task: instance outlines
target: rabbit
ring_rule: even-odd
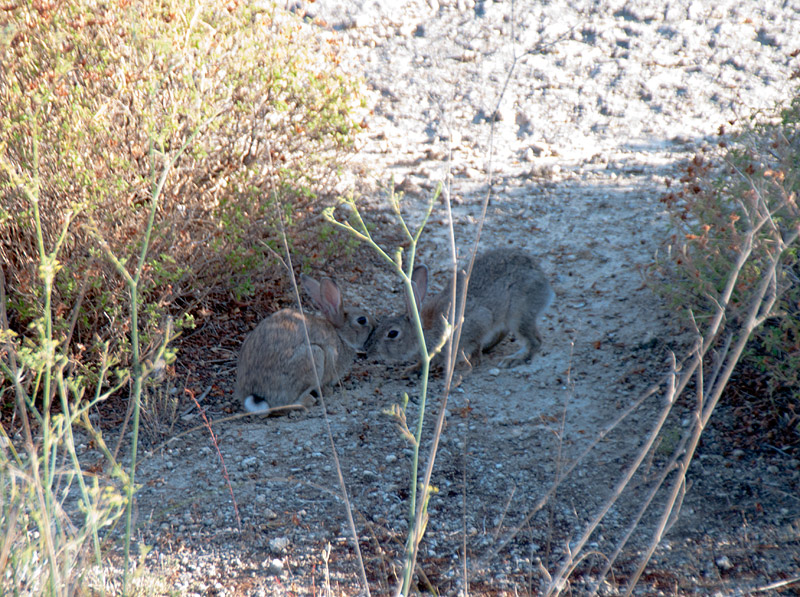
[[[332,386],[349,371],[357,352],[361,351],[374,326],[372,318],[364,311],[344,309],[341,293],[336,283],[329,278],[315,279],[302,274],[301,284],[323,315],[303,314],[294,309],[282,309],[262,321],[245,339],[238,358],[234,397],[243,403],[245,410],[256,413],[265,413],[276,407],[290,405],[310,406],[316,393],[317,384],[311,358],[316,368],[320,387]],[[303,327],[303,319],[306,323],[310,344],[310,352]]]
[[[490,250],[476,257],[468,287],[459,351],[463,359],[470,363],[502,341],[510,332],[520,346],[517,351],[501,359],[500,366],[510,368],[526,363],[540,348],[542,341],[537,326],[537,318],[554,300],[554,292],[534,257],[519,249],[502,248]],[[368,357],[378,357],[387,362],[401,362],[419,359],[419,346],[407,298],[407,313],[380,321],[365,345]],[[452,281],[439,293],[426,300],[428,271],[424,264],[413,268],[412,285],[428,350],[432,350],[441,343],[445,329],[445,319],[449,318],[452,293]],[[458,272],[457,315],[463,295],[465,272]],[[444,349],[435,357],[434,365],[441,365]]]

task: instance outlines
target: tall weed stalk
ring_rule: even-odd
[[[401,595],[409,594],[419,548],[427,523],[427,508],[433,489],[430,482],[446,411],[447,401],[451,387],[464,314],[465,300],[456,301],[458,261],[449,188],[439,184],[432,195],[418,227],[412,232],[402,214],[399,197],[392,186],[388,198],[389,203],[407,245],[405,264],[402,248],[398,248],[390,255],[374,241],[353,197],[342,199],[350,212],[350,221],[343,222],[336,219],[334,207],[326,209],[323,214],[329,222],[368,245],[389,265],[402,281],[420,349],[420,387],[419,410],[415,431],[411,432],[407,424],[406,411],[408,395],[404,395],[402,405],[394,405],[390,412],[400,426],[402,432],[412,445],[409,500],[409,532],[405,546],[403,576],[396,592]],[[448,323],[440,343],[429,350],[426,345],[411,279],[419,240],[436,202],[443,191],[453,280]],[[440,351],[444,357],[444,390],[422,485],[422,499],[418,501],[419,453],[428,394],[431,361]],[[482,233],[492,192],[494,145],[496,119],[492,118],[488,146],[487,191],[482,201],[462,292],[466,294]],[[498,112],[520,59],[526,55],[534,54],[564,38],[564,34],[553,42],[539,43],[519,54],[514,46],[513,58],[506,73],[496,101],[494,114]],[[514,39],[514,2],[512,2],[512,39]],[[465,572],[467,567],[465,548],[464,559]],[[465,573],[465,586],[469,585]]]
[[[30,222],[37,239],[40,309],[34,324],[32,340],[23,343],[9,327],[5,276],[0,272],[0,344],[2,351],[0,366],[4,379],[10,380],[15,399],[14,417],[0,431],[0,527],[3,537],[0,552],[0,585],[4,594],[72,595],[88,578],[87,557],[100,569],[102,562],[101,529],[114,524],[121,515],[125,500],[114,485],[83,469],[77,455],[73,426],[79,421],[90,427],[87,411],[125,384],[124,378],[104,392],[98,391],[90,401],[84,398],[86,386],[80,376],[67,373],[68,360],[63,342],[54,335],[52,295],[54,278],[59,268],[59,255],[74,215],[66,213],[59,235],[51,247],[46,246],[40,214],[38,170],[21,171],[0,152],[0,166],[30,206]],[[128,480],[124,472],[112,462],[112,477],[124,486]],[[32,164],[38,163],[38,136],[34,135],[32,141]],[[75,524],[76,509],[83,512],[83,524]],[[101,386],[109,364],[104,360],[101,369]],[[53,413],[56,399],[61,412]],[[77,504],[68,501],[77,493]]]
[[[139,425],[142,397],[143,382],[151,372],[143,367],[140,352],[141,344],[139,333],[140,285],[148,255],[155,217],[161,195],[170,171],[175,163],[191,144],[200,128],[189,134],[180,149],[167,158],[157,178],[156,162],[160,154],[156,150],[153,142],[150,146],[150,159],[152,167],[152,184],[149,216],[141,243],[141,249],[133,273],[129,272],[124,262],[117,257],[90,217],[90,232],[100,245],[106,257],[113,265],[118,274],[122,277],[128,290],[130,305],[129,310],[130,316],[132,387],[130,398],[133,412],[129,478],[126,488],[126,499],[123,576],[122,587],[123,594],[127,594],[128,579],[130,566],[130,549],[132,526],[133,495],[135,488],[135,473],[137,462]],[[166,348],[167,336],[160,350],[162,354]],[[159,357],[153,360],[158,363]]]
[[[418,505],[419,454],[427,400],[431,361],[449,338],[447,333],[442,344],[429,351],[426,345],[419,313],[417,309],[414,286],[411,278],[419,240],[441,190],[441,184],[431,196],[421,222],[415,230],[410,229],[401,212],[399,196],[391,188],[389,202],[408,245],[405,261],[402,248],[397,248],[391,256],[373,238],[360,214],[354,198],[344,199],[352,214],[352,222],[343,222],[336,219],[333,206],[324,211],[326,220],[369,245],[395,272],[402,280],[413,320],[420,351],[420,389],[418,415],[413,434],[407,423],[406,414],[408,395],[404,396],[402,405],[394,405],[389,412],[400,425],[403,434],[412,445],[412,459],[410,472],[408,513],[409,519],[409,533],[406,539],[402,584],[399,589],[402,595],[408,595],[414,569],[415,553],[424,533],[427,517],[427,505],[430,493],[426,486],[424,494]]]
[[[5,427],[0,428],[0,469],[3,473],[0,489],[0,528],[5,532],[0,552],[1,586],[7,584],[10,592],[54,595],[73,595],[87,579],[87,547],[99,575],[102,567],[103,543],[100,529],[111,526],[125,513],[124,556],[122,593],[127,595],[133,498],[143,380],[152,372],[141,361],[138,317],[140,308],[139,282],[146,259],[157,204],[169,170],[195,137],[196,130],[164,165],[157,180],[154,168],[150,216],[141,244],[141,251],[133,275],[113,252],[89,216],[91,233],[129,288],[132,370],[119,372],[115,381],[106,377],[114,364],[109,358],[108,344],[103,352],[94,394],[86,399],[86,379],[70,371],[67,342],[55,335],[53,325],[53,282],[60,266],[59,255],[76,212],[65,214],[60,233],[52,246],[47,248],[40,215],[37,135],[32,136],[32,171],[20,171],[5,154],[0,154],[0,167],[30,205],[31,226],[35,231],[39,258],[40,312],[34,324],[35,335],[24,342],[8,325],[5,277],[0,275],[0,340],[3,352],[0,365],[4,378],[12,382],[16,408],[8,429],[19,426],[20,432],[10,437]],[[130,466],[126,474],[89,420],[89,410],[130,383],[133,424]],[[115,484],[83,468],[78,456],[73,427],[82,426],[105,456]],[[75,506],[68,501],[75,483],[84,523],[77,525],[73,522]],[[166,335],[154,361],[162,357],[169,339]],[[151,150],[151,161],[156,165],[156,152]]]
[[[687,475],[702,436],[734,372],[747,354],[749,344],[763,336],[763,326],[789,318],[789,327],[798,325],[792,317],[792,297],[798,290],[792,280],[800,234],[800,211],[797,204],[800,101],[795,100],[780,125],[758,126],[739,138],[737,146],[726,153],[718,170],[711,161],[698,156],[689,165],[683,189],[668,194],[663,200],[672,216],[674,234],[666,244],[667,252],[658,262],[660,292],[684,305],[684,314],[692,324],[696,342],[680,360],[672,356],[672,368],[658,389],[664,393],[665,405],[651,435],[615,487],[613,493],[576,540],[545,588],[546,595],[558,595],[566,589],[570,575],[586,553],[585,546],[612,506],[616,504],[662,432],[666,419],[682,396],[689,396],[694,405],[688,426],[674,446],[661,474],[654,478],[632,522],[602,566],[595,589],[611,571],[631,537],[658,496],[666,500],[660,511],[654,512],[656,520],[650,540],[626,586],[624,595],[631,595],[662,538],[676,520],[689,485]],[[798,356],[791,343],[795,336],[787,335],[789,342],[771,364],[777,369],[784,363],[778,361],[796,362]]]

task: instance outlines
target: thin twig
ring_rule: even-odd
[[[553,578],[546,594],[550,595],[557,591],[574,567],[576,557],[580,556],[584,546],[603,519],[620,497],[654,444],[674,405],[675,393],[675,376],[673,372],[668,378],[667,390],[665,398],[666,406],[662,409],[661,416],[657,419],[649,436],[645,441],[634,461],[629,465],[626,471],[619,479],[611,495],[595,516],[589,523],[583,534],[577,542],[571,543],[572,547]]]
[[[210,436],[212,442],[216,450],[221,464],[224,477],[230,493],[237,522],[237,527],[241,532],[241,519],[239,513],[238,506],[225,462],[217,438],[207,417],[205,411],[201,406],[198,399],[195,398],[194,393],[187,388],[183,390],[194,402],[204,422]]]

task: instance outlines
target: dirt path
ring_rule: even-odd
[[[364,72],[372,93],[369,133],[341,189],[356,188],[367,215],[385,231],[390,218],[380,186],[393,176],[411,220],[418,216],[436,181],[450,177],[457,243],[465,251],[473,239],[491,168],[493,187],[481,247],[519,245],[539,256],[558,297],[543,319],[544,350],[528,365],[509,372],[495,366],[513,347],[502,344],[461,381],[448,402],[448,420],[433,479],[437,488],[420,557],[424,577],[445,596],[463,590],[465,559],[470,593],[539,594],[634,457],[664,405],[662,392],[651,396],[576,467],[537,515],[527,516],[567,466],[614,419],[666,373],[668,353],[685,347],[674,318],[644,285],[644,272],[666,231],[666,222],[658,201],[666,180],[703,143],[714,143],[719,125],[790,96],[789,73],[799,65],[789,54],[800,47],[800,14],[795,7],[758,8],[759,3],[679,1],[669,3],[562,0],[541,3],[477,2],[318,2],[306,6],[345,42],[354,68]],[[243,419],[220,425],[218,435],[245,530],[237,531],[232,501],[214,449],[203,431],[185,436],[144,461],[137,512],[144,537],[156,547],[150,560],[163,574],[164,590],[223,595],[316,594],[324,582],[324,549],[331,543],[328,565],[335,594],[357,594],[358,577],[321,408],[306,415],[257,420]],[[734,452],[724,433],[711,429],[694,466],[681,515],[663,541],[637,590],[641,594],[741,594],[800,573],[800,463],[777,452]],[[390,368],[359,361],[342,390],[327,399],[330,427],[352,502],[373,594],[388,592],[395,582],[406,526],[410,449],[384,410],[410,392],[409,416],[416,415],[416,383]],[[584,594],[627,527],[669,454],[668,443],[687,423],[679,406],[664,428],[665,448],[655,452],[589,541],[589,554],[570,581],[573,594]],[[398,285],[374,258],[353,273],[338,272],[349,297],[378,312],[403,307]],[[660,494],[600,590],[609,595],[624,585],[651,533],[663,498]],[[447,264],[445,210],[438,204],[421,247],[421,258],[431,266],[434,287],[442,285]],[[208,398],[210,414],[218,419],[239,409],[230,402],[235,351],[226,363],[206,366],[225,394]],[[429,438],[440,400],[441,381],[434,381],[425,437]],[[193,411],[181,421],[186,426],[201,422]]]

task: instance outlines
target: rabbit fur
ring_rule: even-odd
[[[317,387],[314,366],[319,377],[320,388],[333,385],[349,371],[357,352],[361,351],[373,327],[373,319],[363,311],[344,308],[341,293],[335,282],[329,278],[315,279],[302,274],[301,284],[323,316],[300,312],[294,309],[283,309],[263,320],[246,338],[239,353],[234,397],[250,412],[266,412],[275,407],[301,404],[305,406],[312,404]],[[308,332],[310,351],[306,339],[303,324],[304,319]]]
[[[476,257],[469,282],[459,347],[460,357],[473,364],[480,355],[494,347],[511,333],[520,347],[517,351],[501,359],[500,366],[515,367],[528,361],[540,348],[542,341],[537,325],[540,314],[552,303],[554,296],[552,288],[534,257],[522,250],[501,248],[488,251]],[[403,362],[420,358],[418,342],[407,299],[407,313],[380,321],[366,344],[367,356],[378,357],[387,362]],[[427,268],[422,264],[412,271],[412,284],[426,342],[429,351],[441,343],[445,329],[445,320],[449,317],[452,292],[452,279],[444,290],[426,300],[428,276]],[[466,273],[459,270],[456,315],[460,307]],[[436,365],[441,364],[445,347],[434,360]]]

